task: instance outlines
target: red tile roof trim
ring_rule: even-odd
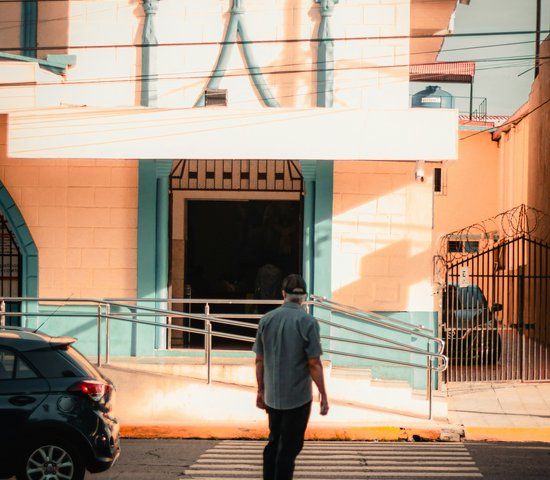
[[[475,62],[437,62],[436,63],[409,65],[410,81],[434,81],[454,83],[471,83],[475,74]]]

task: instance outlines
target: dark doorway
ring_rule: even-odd
[[[187,204],[186,219],[185,283],[186,291],[191,298],[234,299],[280,299],[280,282],[288,273],[301,273],[302,255],[302,205],[300,201],[255,200],[245,201],[217,201],[189,200]],[[223,314],[266,313],[266,305],[213,305],[209,308],[211,313]],[[250,344],[245,346],[242,342],[214,337],[213,348],[250,348]],[[251,330],[217,323],[213,330],[242,335],[250,335]],[[184,345],[188,347],[202,347],[204,340],[200,335],[188,334]]]

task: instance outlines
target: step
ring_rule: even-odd
[[[369,369],[354,369],[332,368],[331,375],[327,378],[328,390],[334,398],[358,406],[383,409],[389,412],[399,412],[421,417],[425,417],[429,411],[429,403],[426,390],[414,390],[408,382],[402,380],[380,379],[373,379]],[[432,391],[432,414],[434,418],[446,419],[448,414],[446,398],[442,392]]]
[[[324,362],[325,378],[330,401],[356,408],[374,409],[388,413],[401,414],[425,419],[429,413],[429,404],[425,391],[414,391],[406,381],[373,379],[370,370],[365,369],[333,367],[329,361]],[[207,378],[207,368],[203,357],[117,357],[110,362],[112,366],[130,371],[168,375],[178,378],[186,378],[204,382]],[[220,357],[213,359],[211,369],[211,381],[224,384],[248,388],[255,390],[256,385],[254,357]],[[441,392],[433,392],[432,405],[432,417],[443,420],[447,418],[447,404],[446,399]]]
[[[204,381],[170,374],[141,371],[110,365],[101,367],[102,372],[116,384],[115,415],[118,419],[123,433],[126,437],[209,438],[267,438],[267,417],[264,411],[255,407],[256,388],[217,382],[208,384]],[[314,400],[307,438],[312,439],[382,440],[447,439],[450,431],[458,440],[461,434],[458,427],[451,425],[446,421],[433,420],[376,409],[351,405],[331,400],[329,415],[320,416],[318,403]]]

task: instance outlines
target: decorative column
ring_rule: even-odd
[[[320,4],[320,11],[321,21],[317,37],[318,41],[317,76],[317,107],[333,107],[334,66],[334,42],[330,30],[330,18],[332,17],[335,5],[339,3],[339,0],[315,0],[316,3]]]
[[[304,201],[304,252],[303,271],[309,290],[317,295],[330,297],[332,293],[331,275],[332,243],[333,165],[333,161],[320,161],[310,160],[300,162],[304,183],[305,196]],[[319,5],[321,20],[318,33],[317,78],[317,107],[333,107],[333,96],[334,44],[330,32],[330,20],[335,6],[340,0],[313,0]],[[328,333],[328,329],[323,326],[323,333]],[[315,313],[323,316],[323,312],[319,311]]]
[[[219,88],[220,83],[226,72],[231,50],[234,46],[240,36],[246,65],[256,88],[265,105],[269,107],[278,107],[280,106],[271,92],[261,72],[254,59],[252,51],[252,44],[248,36],[244,16],[245,11],[244,6],[244,0],[233,0],[233,5],[230,14],[230,18],[226,33],[216,66],[210,78],[206,88],[209,89],[215,89]],[[205,106],[205,97],[203,92],[195,104],[195,107]]]
[[[157,50],[158,42],[155,31],[155,16],[158,10],[158,0],[143,0],[143,7],[145,14],[145,18],[142,39],[142,67],[141,90],[141,106],[156,106],[157,100],[158,99],[156,85],[158,76],[157,73]]]
[[[167,298],[169,249],[169,179],[172,167],[172,160],[139,159],[138,209],[138,256],[137,297],[142,299]],[[158,98],[157,89],[157,51],[158,41],[156,37],[155,23],[159,0],[143,0],[143,7],[145,14],[144,28],[142,37],[141,106],[152,107],[156,106]],[[131,355],[151,355],[154,349],[165,348],[165,330],[157,328],[152,332],[151,327],[133,325]],[[158,302],[142,302],[143,307],[166,308],[166,301]],[[166,322],[165,316],[156,317],[157,322]],[[154,345],[150,340],[154,334]],[[151,316],[144,318],[150,320]]]

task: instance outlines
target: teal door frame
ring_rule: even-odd
[[[309,293],[321,296],[331,297],[332,291],[331,275],[332,271],[332,233],[333,189],[333,161],[324,161],[300,161],[304,183],[304,191],[303,274],[307,284]]]
[[[15,238],[22,258],[21,275],[21,296],[29,298],[38,298],[38,281],[39,275],[38,250],[21,212],[10,194],[4,185],[0,180],[0,209],[10,228]],[[21,303],[21,311],[29,313],[38,311],[38,303],[35,301],[27,301]],[[38,321],[36,317],[23,316],[23,326],[32,327],[38,327]]]

